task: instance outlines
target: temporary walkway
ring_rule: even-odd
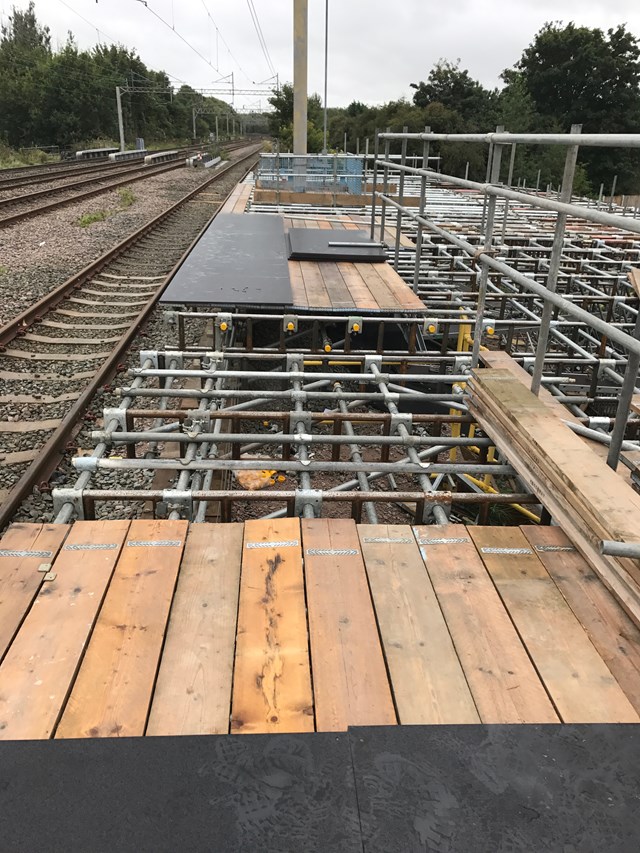
[[[640,706],[640,633],[558,528],[417,527],[356,524],[350,520],[289,518],[220,525],[167,521],[79,521],[72,526],[15,524],[0,543],[0,739],[91,738],[155,735],[274,733],[344,731],[350,726],[481,723],[638,722]]]

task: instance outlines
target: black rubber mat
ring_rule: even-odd
[[[466,853],[515,853],[519,851],[566,853],[629,853],[640,850],[640,725],[605,726],[420,726],[350,729],[364,849],[368,853],[415,853],[427,851]]]
[[[385,249],[379,246],[372,246],[369,234],[359,230],[332,231],[312,228],[313,229],[290,229],[287,234],[289,249],[289,260],[342,261],[380,263],[386,262],[386,256]],[[332,245],[331,244],[345,244],[362,243],[362,246]]]
[[[237,853],[348,853],[365,850],[369,853],[546,853],[636,853],[640,846],[640,725],[580,726],[466,726],[354,728],[347,734],[263,735],[17,742],[0,742],[0,852],[5,853],[113,853]]]
[[[245,853],[362,851],[347,734],[320,734],[312,736],[258,736],[153,738],[32,742],[8,742],[0,744],[0,850],[4,853],[108,853],[201,853]]]
[[[232,214],[219,214],[197,243],[187,258],[174,275],[161,298],[162,303],[226,306],[288,306],[293,302],[289,274],[283,221],[281,217],[265,214],[238,215]]]

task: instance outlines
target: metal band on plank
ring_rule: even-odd
[[[45,558],[49,558],[53,555],[53,551],[23,550],[0,549],[0,557],[24,558],[26,557]]]
[[[183,544],[181,540],[168,540],[146,541],[136,541],[131,540],[127,541],[127,547],[179,547]]]
[[[289,541],[253,542],[246,543],[246,548],[249,549],[272,548],[291,547],[296,547],[300,544],[298,540],[287,540]]]
[[[110,550],[115,549],[119,546],[114,543],[104,544],[89,543],[85,544],[69,544],[64,546],[64,550],[69,551],[77,551],[100,550]]]
[[[527,548],[510,548],[488,547],[484,547],[480,549],[482,554],[505,555],[530,555],[534,552]]]
[[[311,556],[354,556],[359,554],[358,549],[306,549],[306,555]]]
[[[541,553],[550,552],[552,553],[557,552],[575,552],[576,548],[573,546],[564,546],[542,545],[535,546],[536,551]]]
[[[423,539],[419,539],[418,542],[419,545],[448,544],[458,544],[469,543],[470,539],[467,537],[460,537],[458,538],[445,538]]]
[[[374,537],[364,537],[362,541],[366,544],[411,544],[414,540],[407,538]]]

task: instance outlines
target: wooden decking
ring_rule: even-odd
[[[341,731],[352,725],[471,723],[640,722],[640,632],[557,527],[489,528],[358,525],[351,521],[282,519],[223,525],[191,525],[178,521],[90,521],[70,526],[14,524],[0,544],[0,739],[82,738],[177,734]]]
[[[289,261],[294,310],[323,312],[378,313],[390,314],[423,313],[426,306],[389,264],[339,263],[331,262]],[[368,230],[360,217],[353,217],[346,213],[337,216],[320,217],[311,215],[307,218],[302,215],[284,217],[285,228],[315,228],[341,230]],[[222,209],[222,213],[245,214],[252,190],[252,184],[239,184],[234,190]],[[393,245],[395,238],[395,230],[389,226],[385,231],[387,243]],[[413,243],[403,236],[400,241],[403,246],[413,247]]]

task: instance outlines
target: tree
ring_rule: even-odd
[[[467,130],[487,130],[495,124],[495,116],[497,93],[486,89],[477,81],[472,79],[467,70],[461,69],[459,59],[454,63],[445,59],[440,59],[431,70],[426,83],[409,84],[416,89],[413,99],[415,105],[424,108],[436,102],[457,113],[462,118]]]
[[[34,3],[30,2],[26,11],[13,10],[7,25],[2,28],[0,46],[0,134],[13,146],[26,146],[33,143],[35,132],[35,117],[41,109],[40,99],[41,89],[40,83],[51,55],[50,36],[48,28],[39,26],[35,15]]]
[[[285,82],[279,89],[275,90],[268,101],[274,109],[269,118],[270,133],[279,138],[281,146],[286,150],[292,150],[294,103],[294,92],[293,85]],[[323,136],[322,132],[323,120],[323,111],[322,100],[318,94],[313,94],[308,97],[307,108],[308,129],[307,134],[307,145],[309,153],[319,153],[322,149]]]
[[[605,35],[602,30],[579,27],[572,22],[564,26],[560,23],[547,23],[536,35],[532,43],[524,52],[514,72],[509,72],[508,88],[520,84],[530,97],[543,129],[553,125],[566,132],[574,122],[582,124],[583,132],[635,132],[640,124],[640,47],[637,39],[622,25],[609,29]],[[580,157],[586,168],[592,185],[607,184],[616,172],[619,176],[619,187],[622,192],[637,191],[640,184],[640,153],[600,148],[581,150]]]

